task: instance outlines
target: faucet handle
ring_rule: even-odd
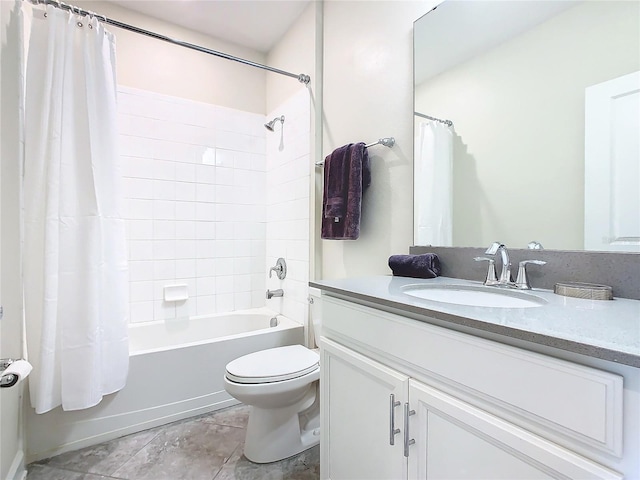
[[[500,242],[496,241],[497,242],[494,242],[489,246],[485,252],[486,255],[495,255],[501,247],[505,247],[503,246],[505,245]]]
[[[519,261],[519,265],[517,277],[515,284],[516,288],[526,290],[531,289],[531,285],[530,285],[526,270],[526,265],[529,264],[541,265],[545,265],[547,262],[539,260],[525,260],[520,262]]]
[[[487,261],[489,266],[485,280],[483,285],[494,285],[498,283],[497,275],[495,268],[495,263],[494,259],[485,257],[474,257],[474,260],[478,262],[483,261]]]
[[[275,266],[270,268],[269,271],[269,278],[271,278],[273,272],[275,271],[278,278],[278,279],[282,280],[286,277],[287,271],[287,267],[284,258],[278,258]]]

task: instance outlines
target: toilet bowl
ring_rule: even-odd
[[[224,383],[226,391],[236,399],[251,407],[246,434],[244,456],[255,463],[265,463],[274,462],[297,454],[318,444],[320,440],[319,380],[320,374],[319,355],[317,350],[312,350],[300,345],[292,345],[264,350],[249,354],[234,360],[227,365]],[[315,342],[319,346],[321,322],[321,291],[315,288],[309,288],[310,318],[312,323]]]
[[[226,391],[236,399],[251,407],[246,433],[244,454],[250,460],[257,463],[267,463],[277,461],[297,454],[318,444],[320,439],[319,422],[319,401],[318,382],[320,374],[319,354],[301,345],[292,345],[259,351],[236,359],[227,365],[224,383]]]

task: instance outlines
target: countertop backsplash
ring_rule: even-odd
[[[576,251],[512,249],[507,246],[512,266],[511,270],[514,280],[521,260],[542,260],[547,262],[544,266],[528,265],[527,271],[532,287],[552,290],[557,282],[579,282],[608,285],[612,287],[614,297],[626,298],[640,300],[640,253],[619,253]],[[436,253],[440,260],[442,268],[442,276],[482,281],[486,278],[487,262],[475,262],[472,258],[485,255],[485,248],[413,246],[409,248],[411,254]],[[498,272],[501,267],[499,257],[496,262]]]

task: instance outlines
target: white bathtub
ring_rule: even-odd
[[[216,410],[239,403],[224,391],[223,378],[226,364],[235,358],[259,350],[280,346],[304,343],[303,325],[278,314],[278,326],[270,327],[270,319],[277,315],[268,309],[263,308],[218,315],[177,320],[133,324],[130,328],[130,368],[126,387],[115,394],[107,396],[95,407],[82,411],[64,412],[59,408],[42,415],[36,415],[31,408],[27,408],[27,462],[38,460],[188,417]]]

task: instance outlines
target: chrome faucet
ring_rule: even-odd
[[[270,299],[273,297],[283,297],[284,293],[282,289],[278,289],[274,290],[267,290],[266,294],[266,298],[269,299]]]
[[[512,279],[510,269],[511,264],[506,246],[498,242],[494,242],[485,252],[486,255],[494,256],[500,252],[502,263],[502,269],[499,279],[496,275],[495,262],[494,258],[482,257],[475,257],[474,261],[487,261],[489,265],[487,275],[483,285],[490,286],[501,286],[520,289],[521,290],[529,290],[531,287],[527,274],[526,265],[530,264],[539,265],[543,265],[547,263],[539,260],[527,260],[519,262],[519,268],[516,283]]]
[[[499,252],[501,256],[502,263],[502,267],[500,276],[498,280],[498,284],[502,285],[506,285],[512,282],[510,267],[511,265],[508,252],[506,246],[499,242],[493,242],[490,247],[486,250],[485,254],[495,256]]]

